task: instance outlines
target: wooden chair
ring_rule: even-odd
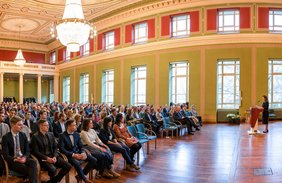
[[[8,183],[10,175],[12,177],[17,177],[23,180],[23,182],[26,182],[28,180],[26,176],[21,174],[9,169],[7,161],[6,161],[2,155],[1,156],[1,157],[4,163],[5,173],[6,174],[2,175],[1,179],[1,183]]]
[[[93,170],[92,169],[89,173],[89,179],[92,180],[93,180],[94,176]],[[60,153],[61,157],[67,162],[68,162],[68,159],[66,155],[62,153]],[[69,175],[65,177],[66,183],[69,183],[70,181]],[[87,166],[85,165],[89,162],[80,161],[82,166]],[[87,149],[83,149],[85,150],[87,154],[91,154]],[[72,168],[73,170],[73,165]]]
[[[39,161],[34,155],[31,155],[32,159],[34,159],[36,161],[37,167],[37,182],[39,183],[43,182],[41,180],[41,176],[43,172],[47,172],[48,173],[47,171],[41,168]],[[69,183],[69,173],[68,173],[65,178],[65,182],[68,183]],[[60,152],[59,155],[60,156],[63,158],[63,156]],[[57,172],[59,171],[58,169]]]

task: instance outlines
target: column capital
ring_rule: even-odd
[[[42,77],[44,75],[42,74],[37,74],[38,77]]]
[[[23,76],[25,74],[23,73],[19,73],[20,76]]]

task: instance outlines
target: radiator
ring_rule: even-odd
[[[227,114],[239,114],[239,109],[217,109],[217,122],[228,122],[228,119],[226,118]]]

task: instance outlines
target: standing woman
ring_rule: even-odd
[[[262,119],[262,123],[265,124],[265,131],[264,129],[263,133],[268,133],[269,129],[268,131],[268,125],[269,111],[268,112],[269,106],[268,97],[265,95],[262,96],[263,100],[262,106],[263,108]]]

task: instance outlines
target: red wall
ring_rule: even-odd
[[[161,17],[161,36],[169,36],[170,34],[170,22],[171,20],[170,16],[165,16]]]
[[[36,63],[45,64],[45,54],[43,53],[39,53],[29,52],[23,51],[23,55],[27,62],[28,63]],[[14,61],[15,57],[16,57],[17,51],[11,50],[0,50],[0,60],[5,61]]]
[[[258,10],[258,28],[267,28],[268,30],[269,26],[269,8],[267,7],[259,7]]]
[[[210,9],[208,10],[207,11],[207,21],[206,19],[207,23],[207,28],[208,32],[210,30],[216,30],[217,20],[217,9]]]
[[[155,38],[155,17],[154,19],[150,19],[146,22],[148,22],[148,38],[150,39],[151,38]]]
[[[89,47],[90,53],[93,53],[94,51],[94,39],[90,39],[90,44],[89,42],[90,45],[90,49]]]
[[[129,25],[126,25],[125,28],[125,43],[132,43],[132,27],[133,29],[132,24]]]
[[[114,31],[114,39],[115,37],[114,43],[115,41],[114,45],[116,46],[120,45],[120,28],[116,28]]]
[[[190,15],[190,31],[193,32],[199,32],[200,28],[199,27],[199,11],[194,11],[189,13]]]
[[[62,47],[64,48],[60,48],[58,51],[58,62],[63,61],[64,61],[64,53],[66,49],[66,47]]]
[[[105,34],[102,33],[98,34],[98,45],[97,49],[100,50],[104,49],[103,48],[103,41],[104,35]]]
[[[244,8],[240,8],[240,28],[251,28],[251,18],[250,11],[250,7],[242,7]]]

